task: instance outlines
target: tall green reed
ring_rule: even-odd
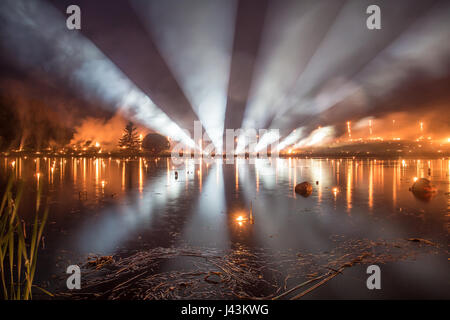
[[[19,217],[18,211],[23,191],[23,187],[22,183],[17,189],[17,192],[13,196],[13,180],[11,177],[4,193],[0,207],[0,273],[3,299],[10,300],[27,300],[32,299],[32,288],[37,288],[51,296],[51,293],[33,284],[36,270],[39,245],[48,216],[48,207],[43,210],[43,214],[41,219],[39,219],[39,214],[41,210],[41,187],[37,192],[34,222],[31,227],[31,235],[27,238],[25,223]]]

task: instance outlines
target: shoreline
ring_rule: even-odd
[[[247,155],[234,155],[233,158],[249,160],[247,159],[271,159],[275,158],[287,159],[291,158],[296,159],[377,159],[387,160],[410,159],[439,159],[450,158],[450,153],[428,153],[414,154],[410,153],[402,155],[397,154],[375,153],[366,154],[338,153],[304,153],[302,154],[280,154],[276,157],[272,157],[269,153],[268,157],[250,157]],[[14,157],[19,158],[28,157],[41,158],[45,157],[50,158],[102,158],[123,159],[127,159],[131,160],[139,158],[150,158],[154,159],[161,158],[171,158],[172,154],[161,154],[157,155],[153,154],[137,153],[130,154],[108,153],[65,154],[57,153],[15,152],[5,153],[0,154],[0,158],[10,158]],[[205,156],[195,155],[190,156],[184,159],[193,159],[206,158]],[[225,154],[223,157],[217,156],[211,157],[216,160],[226,160]]]

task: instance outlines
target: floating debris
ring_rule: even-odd
[[[358,265],[379,264],[416,258],[420,254],[438,254],[439,246],[431,246],[432,241],[417,238],[394,240],[342,239],[333,238],[333,242],[337,242],[335,248],[326,252],[299,252],[290,249],[274,252],[260,248],[249,248],[238,246],[228,250],[186,247],[180,248],[157,248],[141,251],[123,258],[117,256],[95,257],[82,265],[83,279],[84,283],[81,290],[69,291],[64,287],[66,276],[61,274],[61,288],[58,297],[72,299],[142,299],[146,300],[165,299],[299,299],[341,274],[348,268]],[[164,266],[181,263],[182,267],[164,270]],[[414,242],[422,242],[430,246],[417,246]]]

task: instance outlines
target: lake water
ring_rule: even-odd
[[[437,243],[445,251],[434,254],[423,254],[407,261],[397,261],[383,265],[383,293],[367,290],[365,283],[367,276],[365,268],[358,266],[308,297],[315,298],[450,298],[450,280],[448,253],[450,222],[450,161],[446,159],[416,159],[394,160],[370,159],[310,159],[282,158],[270,160],[257,159],[255,164],[251,164],[245,159],[236,159],[235,164],[209,163],[195,164],[193,159],[176,166],[167,158],[140,158],[128,160],[101,158],[2,157],[0,161],[2,189],[11,173],[16,180],[24,180],[25,192],[20,214],[26,219],[31,218],[37,189],[40,185],[51,212],[45,234],[45,247],[40,252],[41,257],[37,278],[52,287],[51,275],[63,273],[68,264],[83,262],[88,254],[108,255],[160,247],[200,247],[227,250],[240,246],[252,250],[263,249],[269,252],[292,250],[296,252],[330,252],[336,245],[336,239],[359,240],[423,238]],[[429,201],[418,200],[409,190],[415,176],[430,178],[438,189],[438,193]],[[315,189],[307,199],[294,193],[295,184],[309,180]]]

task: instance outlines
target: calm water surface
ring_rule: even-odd
[[[344,236],[350,239],[403,239],[412,237],[429,239],[448,248],[449,241],[450,191],[450,161],[446,159],[420,159],[390,160],[368,159],[258,159],[254,165],[243,159],[237,159],[235,164],[210,163],[194,164],[194,160],[188,160],[182,165],[174,165],[168,158],[152,159],[139,158],[134,160],[79,158],[0,157],[0,167],[2,188],[10,175],[25,182],[25,194],[21,215],[30,219],[37,189],[40,185],[50,207],[50,215],[38,278],[51,282],[50,275],[63,272],[68,264],[86,260],[88,253],[108,255],[146,248],[188,246],[228,249],[238,244],[250,248],[261,248],[274,252],[286,249],[316,251],[327,251],[333,249],[332,236]],[[450,283],[448,257],[435,256],[423,258],[408,264],[400,262],[387,266],[384,296],[376,295],[365,288],[365,269],[354,268],[347,278],[343,277],[310,297],[315,298],[338,298],[379,297],[383,298],[424,297],[450,298]],[[428,177],[438,188],[438,194],[428,202],[415,198],[409,189],[415,177]],[[303,181],[311,181],[314,186],[313,194],[307,198],[294,194],[294,186]],[[249,223],[250,209],[255,223]]]

